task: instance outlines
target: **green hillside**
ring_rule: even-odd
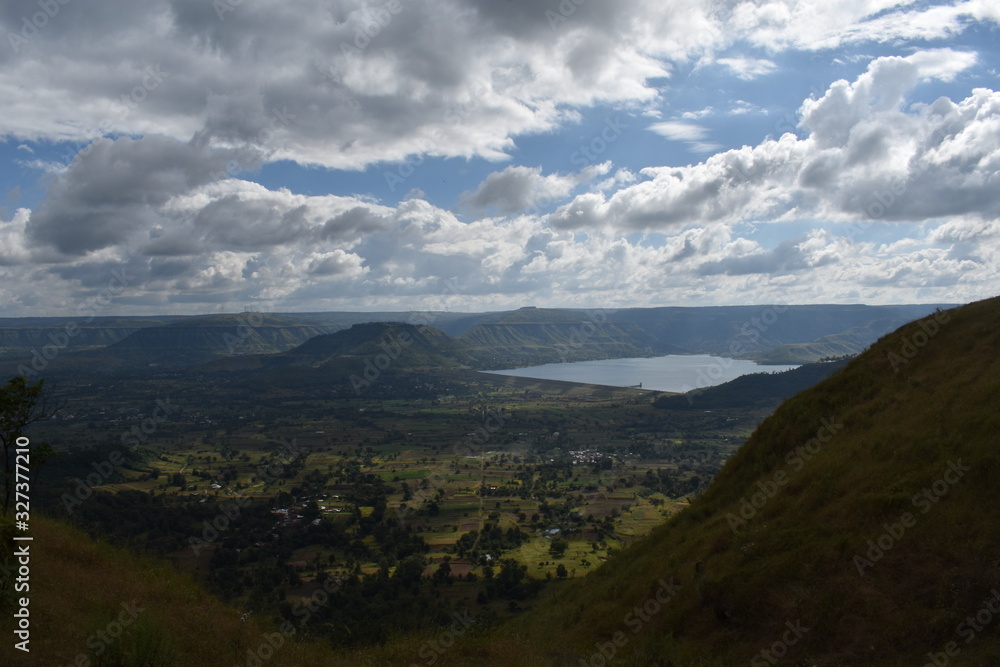
[[[607,316],[611,322],[632,322],[662,343],[674,345],[687,353],[704,353],[753,358],[773,348],[811,343],[826,336],[839,336],[849,332],[855,333],[841,342],[850,342],[853,347],[839,351],[827,351],[818,355],[776,356],[765,363],[805,363],[825,357],[856,353],[879,337],[905,323],[933,312],[935,304],[881,306],[828,304],[824,305],[779,305],[637,308],[613,311]]]
[[[723,384],[693,390],[683,394],[662,396],[654,401],[654,406],[661,409],[678,410],[701,410],[740,407],[774,407],[786,399],[812,386],[844,367],[846,360],[808,364],[783,372],[762,372],[743,375]]]
[[[129,331],[120,328],[116,341],[113,334],[105,334],[106,346],[93,346],[89,349],[76,352],[69,348],[48,365],[47,371],[63,372],[125,370],[143,370],[151,368],[174,368],[197,365],[214,360],[251,354],[271,354],[285,351],[314,337],[335,330],[334,326],[293,316],[241,313],[184,318],[164,324],[154,324]]]
[[[15,649],[8,637],[0,646],[0,665],[95,665],[122,667],[168,667],[197,664],[246,664],[248,650],[256,650],[280,629],[251,618],[242,621],[240,612],[219,602],[189,577],[177,573],[168,565],[95,542],[80,531],[62,522],[36,517],[32,521],[30,600],[31,636],[28,654]],[[330,650],[319,645],[294,645],[289,641],[279,649],[274,665],[332,665]],[[9,594],[1,601],[5,617],[15,608]],[[10,539],[8,530],[3,531],[5,542]]]
[[[345,396],[355,395],[374,386],[383,391],[398,391],[398,385],[388,381],[430,370],[438,371],[474,367],[480,364],[463,343],[451,338],[433,327],[396,322],[370,322],[353,326],[334,333],[317,336],[283,353],[234,356],[218,360],[190,370],[191,374],[209,373],[214,377],[225,377],[225,381],[238,390],[264,391],[286,387],[323,387],[325,391],[338,391]],[[419,380],[408,380],[409,385],[418,386]]]
[[[863,325],[854,327],[840,333],[826,335],[809,342],[783,345],[749,356],[759,363],[768,364],[807,364],[821,359],[858,354],[880,337],[916,318],[908,314],[874,320]]]
[[[83,310],[83,316],[76,318],[0,318],[0,368],[5,374],[41,372],[53,365],[53,359],[58,356],[65,360],[71,353],[104,348],[124,340],[128,336],[144,328],[163,326],[178,318],[162,317],[91,317]]]
[[[384,354],[388,356],[395,370],[422,368],[452,368],[476,363],[476,359],[469,354],[465,346],[433,327],[396,322],[371,322],[352,326],[338,332],[316,336],[282,353],[250,355],[243,359],[230,359],[212,364],[207,368],[231,370],[246,368],[319,367],[332,366],[336,369],[363,370],[366,362]]]
[[[0,366],[10,374],[26,372],[33,377],[42,372],[172,369],[242,356],[280,353],[304,342],[309,338],[372,322],[403,322],[434,327],[461,342],[482,368],[497,369],[556,362],[676,354],[715,354],[755,359],[767,363],[806,363],[826,357],[857,353],[881,335],[906,322],[933,311],[933,304],[888,306],[845,305],[680,307],[603,310],[525,308],[513,311],[474,314],[441,312],[303,313],[266,314],[244,313],[203,316],[40,318],[0,318]]]
[[[996,436],[1000,423],[1000,299],[987,300],[925,318],[884,337],[842,371],[788,401],[765,421],[693,506],[575,586],[526,615],[509,632],[548,654],[554,664],[599,664],[590,656],[615,649],[616,664],[658,665],[919,665],[960,650],[961,664],[986,664],[1000,653],[1000,636],[993,612],[984,611],[1000,584],[996,546],[1000,541],[1000,515],[995,508],[997,474],[1000,467]],[[667,604],[652,603],[661,580],[683,586]],[[657,610],[638,623],[635,609]],[[553,636],[564,650],[553,652]],[[612,645],[618,631],[623,645]]]
[[[327,326],[286,316],[277,316],[258,313],[242,313],[190,318],[166,326],[141,329],[108,349],[107,354],[115,358],[134,359],[158,365],[191,365],[226,356],[275,353],[285,351],[311,338],[331,331]]]
[[[438,627],[423,636],[395,638],[385,646],[337,654],[320,645],[287,643],[262,665],[659,665],[675,667],[749,665],[989,665],[1000,652],[1000,513],[995,508],[1000,410],[1000,297],[931,315],[885,336],[835,374],[791,398],[766,419],[691,506],[581,579],[554,583],[513,620],[495,630],[450,634]],[[32,562],[33,606],[38,642],[34,662],[14,663],[10,641],[0,651],[3,664],[68,664],[133,600],[149,611],[140,615],[102,665],[247,664],[245,651],[262,645],[277,629],[239,615],[206,594],[194,582],[155,563],[98,544],[58,522],[34,520],[37,556]],[[345,346],[362,358],[405,330],[403,325],[386,325],[379,331],[362,329],[311,342],[305,349],[312,360]],[[420,326],[414,332],[413,361],[454,349],[443,334]]]
[[[558,362],[611,358],[648,356],[681,352],[679,348],[664,344],[632,322],[610,322],[605,314],[571,310],[525,308],[483,321],[459,338],[487,367],[495,369]]]

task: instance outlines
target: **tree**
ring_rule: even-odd
[[[43,388],[43,378],[34,384],[29,384],[24,376],[17,376],[10,379],[5,387],[0,388],[0,445],[3,451],[3,469],[4,477],[2,503],[0,503],[0,515],[6,516],[13,504],[13,493],[15,486],[16,450],[26,428],[33,423],[51,418],[58,408],[50,406]],[[31,445],[31,468],[37,478],[38,467],[53,455],[51,447],[45,442]]]
[[[560,563],[556,569],[556,576],[560,579],[564,579],[568,576],[568,572],[565,566]]]
[[[449,557],[446,557],[446,560],[439,565],[432,575],[435,583],[450,582],[451,578],[451,569],[450,565],[447,561]]]
[[[417,553],[406,558],[400,562],[395,571],[394,578],[404,585],[410,585],[417,584],[421,581],[426,564],[425,558]]]
[[[562,557],[567,549],[569,545],[568,541],[562,538],[558,538],[553,540],[550,546],[549,552],[556,557]]]

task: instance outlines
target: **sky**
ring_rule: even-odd
[[[103,315],[191,314],[244,311],[503,310],[525,306],[601,308],[783,303],[963,303],[1000,294],[1000,4],[993,0],[910,1],[696,0],[7,0],[0,7],[0,316],[67,316],[97,302]]]

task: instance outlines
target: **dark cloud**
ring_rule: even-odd
[[[722,274],[733,276],[757,274],[782,275],[820,267],[835,263],[837,259],[828,253],[816,258],[812,257],[801,247],[802,239],[783,241],[771,251],[754,253],[746,256],[730,257],[715,261],[702,263],[697,270],[700,275],[707,276]]]
[[[125,243],[133,234],[168,222],[161,207],[174,196],[185,193],[225,173],[227,161],[232,156],[230,151],[215,151],[157,136],[97,140],[75,159],[65,174],[54,180],[43,203],[33,212],[27,228],[27,236],[32,243],[49,245],[68,255],[82,255],[92,251]]]
[[[515,166],[489,174],[475,191],[463,193],[461,198],[462,204],[480,210],[494,209],[503,214],[519,213],[533,207],[548,205],[553,201],[565,197],[580,179],[556,175],[543,176],[540,167],[532,168],[521,166]]]
[[[301,205],[289,210],[284,209],[285,202],[278,200],[256,199],[248,200],[235,195],[229,195],[213,201],[198,211],[193,222],[194,231],[212,247],[223,248],[240,251],[255,251],[290,243],[305,236],[311,229],[305,217],[306,207]]]
[[[342,214],[327,220],[319,232],[319,238],[323,240],[335,240],[356,239],[360,236],[386,230],[389,226],[389,222],[382,216],[378,215],[367,207],[357,206]]]
[[[454,278],[478,301],[536,292],[546,299],[658,299],[694,284],[699,298],[751,289],[772,277],[816,271],[815,292],[834,294],[833,266],[844,266],[845,295],[894,275],[907,283],[983,285],[995,276],[995,220],[999,217],[997,93],[979,88],[963,100],[942,99],[927,107],[907,106],[908,93],[923,80],[949,81],[975,64],[976,54],[947,49],[914,51],[907,57],[878,58],[854,81],[838,81],[802,104],[800,132],[713,156],[695,165],[645,168],[641,178],[609,179],[545,217],[519,215],[541,199],[564,197],[598,173],[598,164],[570,176],[521,165],[497,171],[461,199],[476,214],[463,221],[413,194],[393,209],[371,196],[307,196],[250,182],[246,170],[279,160],[353,170],[428,155],[501,160],[516,155],[516,137],[559,130],[593,109],[654,112],[674,102],[664,80],[678,63],[748,67],[764,62],[717,59],[735,41],[776,53],[830,48],[847,40],[908,38],[926,7],[889,9],[870,20],[861,4],[777,0],[760,3],[533,0],[336,0],[213,2],[205,0],[73,0],[16,48],[0,48],[0,90],[32,92],[5,97],[0,133],[17,141],[86,142],[103,134],[63,172],[53,167],[45,198],[30,211],[7,201],[0,228],[3,298],[13,308],[72,308],[72,300],[101,288],[116,267],[125,266],[135,278],[120,304],[223,304],[276,300],[300,304],[340,299],[364,306],[435,295],[442,280]],[[732,238],[733,225],[743,221],[924,221],[953,217],[963,220],[926,240],[933,248],[874,250],[853,236],[848,243],[807,235],[765,251],[752,237]],[[38,12],[38,0],[13,0],[0,5],[0,35],[18,34],[24,18]],[[942,22],[926,30],[959,35],[958,6],[933,5]],[[662,234],[662,243],[634,240],[633,231]],[[485,210],[499,219],[474,219]]]

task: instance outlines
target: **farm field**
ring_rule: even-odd
[[[168,557],[179,569],[200,578],[225,601],[264,612],[290,614],[345,581],[423,581],[440,610],[472,605],[499,618],[519,611],[546,582],[583,577],[691,502],[766,413],[747,411],[672,411],[653,408],[658,392],[443,371],[435,376],[419,377],[399,396],[389,392],[345,398],[308,389],[262,388],[254,394],[221,383],[195,386],[188,379],[116,380],[116,386],[76,390],[66,410],[38,430],[60,454],[49,467],[64,482],[49,504],[96,536]],[[126,460],[105,478],[95,472],[114,451]]]

